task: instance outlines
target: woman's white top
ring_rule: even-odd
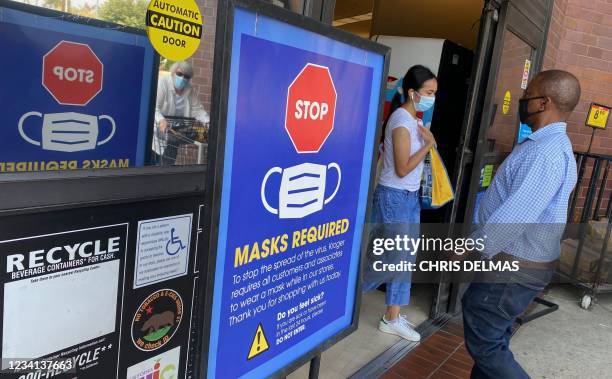
[[[421,185],[421,181],[424,164],[422,160],[407,176],[399,177],[395,172],[393,145],[392,132],[397,128],[406,128],[410,135],[410,155],[413,155],[425,145],[418,130],[418,125],[422,125],[422,121],[414,117],[406,110],[402,106],[392,113],[388,121],[385,132],[384,139],[383,165],[379,179],[379,184],[389,187],[402,190],[415,191],[419,190]]]
[[[175,113],[179,115],[185,114],[187,103],[187,98],[184,92],[183,94],[176,94],[174,98],[175,104]]]

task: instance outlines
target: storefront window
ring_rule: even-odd
[[[0,51],[21,51],[3,58],[3,68],[12,73],[0,79],[0,102],[6,110],[0,116],[0,124],[6,125],[6,132],[0,144],[0,173],[30,173],[34,172],[131,168],[151,166],[197,165],[206,163],[209,129],[216,8],[217,0],[197,0],[202,22],[200,43],[195,53],[185,61],[176,62],[162,57],[154,50],[145,33],[148,0],[25,0],[18,4],[0,7]],[[67,13],[79,17],[65,17]]]

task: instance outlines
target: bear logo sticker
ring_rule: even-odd
[[[183,316],[183,302],[180,296],[176,291],[169,289],[163,289],[155,292],[148,296],[141,304],[135,313],[132,325],[132,339],[136,347],[143,351],[152,351],[158,349],[171,340],[179,326]]]

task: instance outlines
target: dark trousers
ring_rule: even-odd
[[[552,270],[520,270],[519,272],[507,273],[483,274],[478,277],[476,282],[471,283],[462,300],[464,332],[466,346],[475,363],[472,369],[471,378],[494,379],[519,379],[530,377],[515,359],[509,348],[509,344],[513,326],[515,319],[523,313],[537,294],[542,291],[552,278]]]

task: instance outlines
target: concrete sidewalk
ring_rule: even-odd
[[[612,378],[612,369],[610,365],[610,357],[612,353],[612,294],[601,295],[588,311],[580,308],[581,291],[570,285],[552,285],[544,298],[559,305],[559,310],[521,326],[511,340],[511,348],[519,362],[533,379],[593,379]],[[461,319],[457,318],[448,323],[439,331],[424,341],[386,372],[382,379],[469,379],[473,362],[465,347]],[[530,312],[539,310],[538,306]]]
[[[579,307],[582,291],[570,285],[553,285],[543,298],[559,304],[559,310],[534,321],[530,322],[519,328],[511,341],[511,349],[520,363],[533,378],[576,378],[587,379],[612,378],[612,367],[610,363],[612,352],[612,294],[601,294],[588,311]]]

